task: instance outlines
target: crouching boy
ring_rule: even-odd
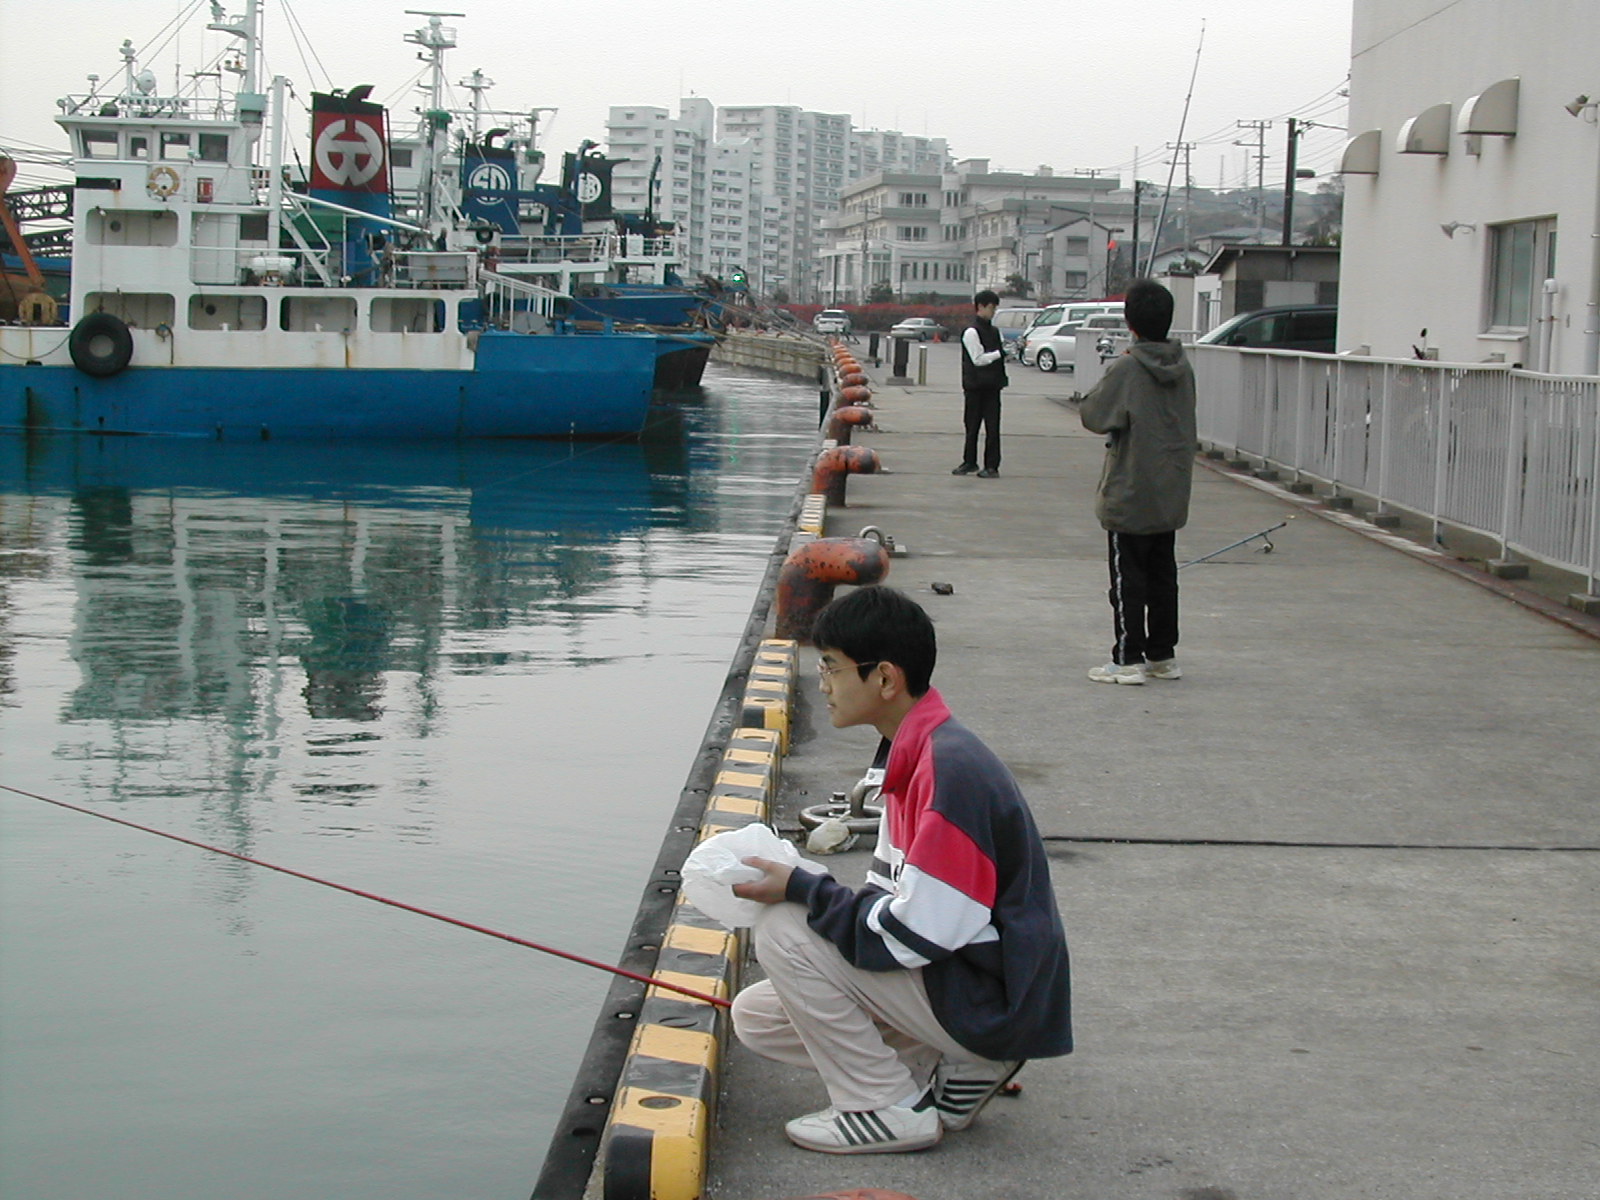
[[[741,991],[733,1004],[734,1029],[741,1042],[764,1057],[817,1071],[828,1094],[829,1107],[787,1122],[786,1135],[804,1149],[840,1154],[909,1151],[934,1146],[947,1130],[963,1130],[1027,1059],[1065,1055],[1072,1049],[1068,952],[1041,839],[1016,781],[989,748],[954,718],[930,680],[936,657],[935,629],[924,611],[900,591],[868,586],[834,601],[818,615],[813,629],[824,697],[835,728],[870,724],[883,736],[883,817],[866,885],[854,891],[830,877],[751,858],[766,877],[733,890],[769,906],[754,924],[757,954],[768,978]]]

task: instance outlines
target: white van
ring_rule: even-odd
[[[998,309],[993,319],[993,324],[1000,333],[1004,343],[1015,343],[1033,323],[1035,319],[1044,309],[1037,307],[1012,307]]]
[[[1097,302],[1075,302],[1052,306],[1044,310],[1024,333],[1019,346],[1019,358],[1025,364],[1033,364],[1039,347],[1048,339],[1063,331],[1063,326],[1071,326],[1073,330],[1083,321],[1092,316],[1110,313],[1121,314],[1124,304],[1119,301],[1101,301]]]

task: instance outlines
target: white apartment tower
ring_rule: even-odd
[[[723,139],[742,139],[748,144],[751,211],[757,218],[750,232],[750,259],[747,265],[753,289],[768,295],[781,290],[797,300],[813,297],[820,281],[813,263],[821,219],[837,211],[839,190],[845,181],[851,125],[848,116],[807,111],[794,106],[725,106],[718,110],[719,133]]]
[[[692,97],[681,100],[676,118],[665,108],[643,105],[611,107],[607,127],[609,156],[630,160],[614,169],[614,203],[624,211],[644,212],[652,199],[655,216],[676,223],[683,242],[685,276],[702,272],[724,278],[743,267],[754,291],[767,297],[781,291],[796,301],[816,301],[825,289],[822,249],[839,214],[841,188],[864,175],[891,172],[938,175],[951,169],[946,139],[907,135],[894,131],[856,131],[847,116],[776,105],[714,107],[708,99]]]

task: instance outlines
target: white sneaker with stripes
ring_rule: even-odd
[[[833,1154],[856,1154],[906,1152],[932,1147],[940,1141],[944,1129],[930,1090],[914,1107],[894,1106],[868,1111],[842,1111],[832,1107],[789,1121],[785,1127],[786,1134],[796,1145],[809,1150]]]
[[[935,1073],[934,1103],[946,1131],[963,1131],[973,1123],[984,1106],[1020,1071],[1024,1061],[1002,1063],[968,1064],[941,1062]]]
[[[1145,664],[1119,664],[1111,662],[1091,668],[1088,672],[1089,679],[1099,682],[1126,685],[1143,685],[1146,680]]]

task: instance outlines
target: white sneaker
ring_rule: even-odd
[[[841,1111],[832,1107],[789,1121],[785,1127],[786,1134],[796,1145],[809,1150],[833,1154],[856,1154],[906,1152],[932,1147],[942,1139],[943,1127],[930,1090],[914,1107],[894,1106],[868,1111]]]
[[[935,1073],[934,1103],[946,1131],[959,1131],[968,1128],[975,1120],[982,1109],[1020,1070],[1024,1061],[994,1064],[941,1063]]]
[[[1145,671],[1148,678],[1170,680],[1176,680],[1182,678],[1182,672],[1175,658],[1170,658],[1165,660],[1153,661],[1145,663]]]
[[[1128,685],[1142,685],[1146,680],[1145,664],[1124,664],[1108,663],[1089,669],[1088,678],[1098,682]]]

